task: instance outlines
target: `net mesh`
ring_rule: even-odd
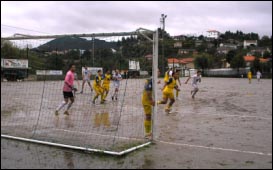
[[[148,142],[144,137],[144,113],[141,101],[141,97],[145,81],[148,75],[138,75],[130,74],[121,81],[117,100],[111,98],[115,89],[113,82],[111,82],[109,94],[104,104],[99,104],[99,98],[96,104],[92,104],[92,100],[95,94],[86,83],[84,89],[83,94],[75,92],[75,101],[69,111],[69,115],[63,114],[65,109],[60,110],[58,116],[54,115],[57,107],[63,100],[63,93],[62,89],[64,83],[63,78],[66,73],[65,69],[62,76],[50,76],[44,75],[40,76],[34,75],[37,70],[48,70],[46,60],[43,60],[50,55],[55,54],[57,58],[63,55],[65,61],[65,50],[53,51],[40,50],[38,47],[51,40],[20,40],[12,41],[12,45],[20,49],[25,56],[21,57],[20,59],[28,57],[29,65],[28,78],[23,81],[6,81],[4,75],[1,84],[1,134],[63,144],[104,150],[117,151],[121,151]],[[148,48],[143,51],[136,51],[130,54],[124,46],[120,48],[108,48],[114,58],[112,67],[107,69],[128,69],[129,59],[143,62],[140,64],[141,70],[147,70],[152,68],[152,61],[148,61],[144,56],[153,51],[152,42]],[[74,83],[80,91],[82,86],[81,73],[81,69],[83,65],[101,67],[105,70],[104,62],[107,62],[103,55],[107,55],[103,49],[99,49],[99,45],[91,42],[90,53],[87,58],[79,61],[75,59],[71,62],[76,63],[78,78]],[[142,45],[147,45],[148,42],[135,36],[131,36],[130,47],[137,48]],[[104,37],[101,41],[112,43],[122,42],[129,37]],[[122,62],[122,55],[137,55]],[[94,74],[89,82],[93,85]],[[86,38],[85,41],[90,41],[94,38]],[[37,62],[36,57],[42,60],[38,61]],[[127,66],[121,65],[127,62]],[[33,74],[34,78],[30,78]],[[96,49],[93,54],[93,49]],[[18,58],[14,55],[13,58]],[[5,70],[3,66],[2,71]]]

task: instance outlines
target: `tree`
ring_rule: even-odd
[[[53,70],[62,70],[64,66],[64,63],[61,57],[62,56],[52,55],[50,56],[48,56],[46,60],[46,69]]]
[[[87,50],[85,50],[82,55],[81,58],[83,59],[86,58],[84,59],[89,59],[90,61],[91,57],[91,52]]]
[[[215,55],[216,51],[216,47],[212,47],[212,48],[207,49],[207,53],[211,55]]]
[[[202,35],[201,34],[198,38],[198,40],[204,40],[205,37]]]
[[[208,67],[208,59],[205,57],[199,56],[195,58],[194,63],[197,68],[199,68],[204,69]]]
[[[211,56],[212,60],[212,68],[222,68],[223,65],[223,61],[225,58],[226,57],[225,54],[220,54],[216,53],[215,56],[214,54],[212,58]]]
[[[9,58],[11,59],[20,57],[22,55],[18,55],[20,54],[20,49],[14,46],[13,46],[12,42],[8,41],[1,40],[1,58]]]
[[[226,61],[230,64],[232,60],[235,56],[236,55],[236,51],[234,50],[232,50],[228,52],[226,56]]]
[[[259,57],[255,57],[255,60],[253,62],[252,68],[253,67],[255,71],[262,69],[261,68]]]
[[[263,57],[262,56],[261,52],[259,52],[255,51],[253,55],[256,57],[261,58],[259,57]]]
[[[259,42],[258,41],[258,46],[263,47],[272,47],[272,37],[270,38],[267,36],[263,36]]]
[[[69,52],[65,54],[65,58],[67,59],[71,59],[75,60],[80,59],[80,54],[79,50],[70,50]]]
[[[259,35],[256,33],[252,33],[254,32],[248,33],[246,34],[241,31],[237,30],[235,33],[228,31],[224,32],[226,33],[224,34],[220,37],[227,40],[229,39],[233,39],[241,41],[246,40],[259,40]]]
[[[204,52],[206,50],[207,46],[207,45],[204,41],[202,44],[196,47],[196,49],[200,54],[200,52]]]
[[[272,57],[272,54],[270,52],[266,51],[265,51],[263,55],[263,58],[268,58]]]
[[[261,63],[260,67],[261,65],[261,71],[264,72],[270,73],[272,70],[272,60],[269,61],[265,63]],[[272,75],[271,73],[270,75]]]
[[[239,68],[241,68],[245,67],[245,62],[243,56],[244,55],[238,54],[231,60],[231,64],[230,62],[232,68],[236,68],[237,69],[237,73],[239,73]]]
[[[200,69],[201,68],[202,70],[210,68],[212,64],[212,56],[211,56],[207,54],[204,54],[197,56],[194,61],[195,66]]]

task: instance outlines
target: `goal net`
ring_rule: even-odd
[[[157,79],[157,67],[158,35],[157,31],[150,31],[143,28],[132,32],[65,35],[53,35],[45,36],[19,35],[12,37],[1,37],[1,137],[9,138],[32,142],[88,151],[92,151],[120,155],[149,144],[151,140],[144,139],[144,112],[141,100],[144,84],[147,78]],[[112,97],[115,92],[115,84],[110,80],[110,89],[105,103],[101,104],[99,98],[92,104],[96,92],[91,90],[86,80],[82,94],[82,71],[85,66],[90,70],[90,83],[93,87],[96,70],[101,67],[104,75],[108,69],[112,75],[118,69],[122,77],[117,96]],[[79,90],[74,93],[75,101],[69,110],[69,115],[64,114],[66,106],[55,115],[56,109],[64,99],[63,93],[64,78],[70,63],[76,64],[76,78],[73,85]],[[157,112],[155,107],[153,112]],[[155,89],[156,83],[153,83]]]

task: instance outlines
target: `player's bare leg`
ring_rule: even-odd
[[[58,113],[60,109],[61,110],[68,102],[68,98],[65,98],[63,102],[59,105],[55,111],[55,115],[57,116],[60,114]]]
[[[71,97],[70,99],[70,103],[69,103],[65,112],[64,113],[64,114],[69,115],[69,112],[68,111],[71,107],[74,102],[74,97]]]
[[[90,82],[88,82],[88,84],[91,90],[92,93],[93,91],[93,90],[92,86]]]
[[[85,84],[85,80],[83,80],[82,87],[82,89],[80,93],[83,93],[84,86]]]
[[[167,104],[168,98],[163,98],[163,100],[162,101],[158,101],[157,104]]]
[[[171,108],[175,101],[175,99],[170,99],[170,103],[168,105],[165,110],[166,113],[170,113],[171,112]]]
[[[197,88],[195,88],[192,95],[192,99],[196,98],[195,97],[195,94],[200,90]]]

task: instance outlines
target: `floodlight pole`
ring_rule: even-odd
[[[92,48],[92,65],[94,68],[94,49],[95,51],[94,47],[94,43],[95,39],[96,38],[92,37],[93,41]]]
[[[164,74],[165,73],[164,60],[164,39],[165,25],[165,20],[167,17],[167,15],[163,14],[161,14],[161,20],[163,28],[161,32],[162,32],[162,73]]]

